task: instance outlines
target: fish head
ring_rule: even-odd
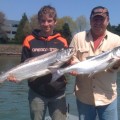
[[[69,59],[70,61],[70,59],[73,55],[75,52],[74,48],[70,47],[68,48],[63,48],[58,51],[57,56],[56,56],[58,61],[61,61],[64,62],[62,61],[67,62]]]

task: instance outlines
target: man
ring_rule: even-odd
[[[117,77],[117,70],[119,66],[119,63],[115,63],[117,64],[112,68],[101,72],[96,74],[90,78],[88,75],[77,75],[77,73],[73,71],[71,74],[76,75],[75,92],[75,94],[77,98],[77,104],[79,115],[79,120],[95,120],[97,115],[98,116],[99,120],[118,120],[117,109],[117,87],[116,83]],[[107,27],[109,23],[109,13],[107,8],[100,6],[93,8],[92,12],[91,10],[90,21],[91,29],[87,31],[80,32],[78,33],[74,36],[70,46],[74,47],[76,52],[71,63],[72,65],[76,62],[85,60],[96,55],[114,48],[115,47],[120,46],[120,37],[117,35],[112,33],[107,30]]]
[[[45,118],[45,114],[48,107],[49,114],[52,119],[53,120],[66,120],[66,103],[65,94],[66,80],[64,76],[63,76],[53,83],[53,85],[51,84],[50,83],[52,76],[50,73],[49,75],[48,75],[41,77],[38,78],[34,80],[28,81],[29,88],[29,93],[28,97],[30,106],[31,120],[44,120]],[[57,14],[55,8],[48,5],[49,6],[44,6],[39,10],[38,15],[38,19],[40,26],[40,30],[34,30],[31,35],[28,35],[25,39],[23,44],[21,60],[23,62],[27,59],[31,57],[35,57],[36,56],[45,54],[56,49],[60,49],[63,48],[68,47],[66,39],[61,36],[60,33],[56,33],[54,32],[54,28],[57,22],[56,20],[57,18]],[[9,81],[16,81],[15,78],[8,77]]]

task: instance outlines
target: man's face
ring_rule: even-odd
[[[109,20],[108,16],[104,17],[97,15],[99,16],[96,16],[90,19],[91,28],[94,35],[95,34],[100,35],[104,34],[104,33],[106,30],[108,23],[109,25]]]
[[[51,35],[53,32],[54,28],[56,24],[56,22],[53,18],[48,15],[43,15],[45,16],[41,16],[43,17],[39,19],[39,22],[42,33]]]

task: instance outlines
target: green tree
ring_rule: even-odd
[[[0,12],[0,29],[4,24],[5,18],[5,14],[2,12]]]
[[[118,35],[120,35],[120,24],[118,24],[118,26],[113,25],[112,27],[110,23],[109,24],[107,27],[108,30]]]
[[[24,27],[24,31],[25,35],[29,34],[35,29],[40,29],[40,25],[39,24],[37,15],[33,15],[29,20],[30,21],[26,21],[26,23]]]
[[[68,45],[70,44],[72,37],[70,29],[68,23],[64,23],[63,27],[61,28],[63,28],[62,33],[63,36],[67,39]]]
[[[16,43],[21,44],[22,43],[25,36],[26,36],[24,32],[24,28],[26,24],[28,21],[27,15],[24,13],[20,22],[16,33],[15,38]]]
[[[116,34],[120,35],[120,25],[119,23],[115,30],[116,32]]]
[[[58,18],[57,21],[56,28],[55,26],[55,31],[60,32],[62,31],[62,28],[65,22],[64,21],[62,18]]]
[[[23,31],[25,36],[31,33],[32,30],[31,29],[30,22],[28,21],[26,21],[25,26],[24,24]]]
[[[89,29],[89,25],[90,26],[88,21],[85,16],[80,16],[76,19],[77,31],[83,31]]]
[[[31,30],[36,29],[40,29],[40,26],[38,20],[38,16],[37,15],[33,15],[30,19],[30,22]]]
[[[66,17],[58,18],[57,20],[57,24],[55,30],[61,32],[63,28],[63,25],[66,23],[68,23],[70,31],[71,31],[71,35],[72,34],[76,31],[76,24],[70,16],[64,16]]]
[[[110,22],[107,27],[107,31],[108,30],[112,32],[115,33],[115,27],[111,26]]]
[[[70,31],[71,31],[71,35],[72,33],[73,35],[76,30],[76,24],[74,20],[73,21],[72,17],[68,16],[66,16],[62,18],[64,21],[64,23],[68,23]]]
[[[5,14],[2,12],[0,12],[0,43],[7,43],[8,40],[7,35],[4,29],[4,25],[5,19],[6,21]]]

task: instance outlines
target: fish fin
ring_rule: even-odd
[[[61,74],[57,71],[56,71],[52,73],[52,78],[50,82],[50,83],[54,82],[62,76],[62,74]]]
[[[108,60],[108,63],[110,63],[114,61],[114,58],[112,58]]]
[[[59,67],[54,65],[52,66],[53,65],[49,66],[48,65],[48,69],[57,69]]]
[[[62,64],[62,62],[58,60],[56,62],[52,63],[47,67],[50,68],[57,68],[61,66]]]
[[[40,76],[36,76],[32,77],[28,79],[31,83],[33,81],[38,77]]]
[[[52,74],[56,72],[58,69],[58,68],[53,66],[49,66],[48,68],[51,72]]]
[[[93,72],[89,74],[88,77],[90,78],[96,73],[94,72]]]

